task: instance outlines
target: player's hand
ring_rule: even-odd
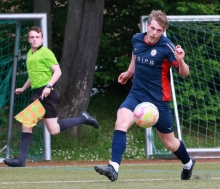
[[[181,46],[179,45],[177,45],[175,49],[175,55],[178,62],[183,60],[185,55],[185,53]]]
[[[118,82],[122,84],[126,84],[128,80],[131,76],[128,72],[124,72],[120,74],[118,78]]]
[[[51,91],[51,89],[46,87],[45,87],[42,93],[41,98],[42,100],[48,96],[49,96],[49,95]]]
[[[18,95],[22,93],[23,92],[24,92],[23,88],[17,88],[16,90],[15,88],[15,93]]]

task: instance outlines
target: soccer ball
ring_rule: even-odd
[[[159,112],[156,106],[153,104],[149,102],[144,102],[137,105],[134,111],[134,120],[137,125],[143,128],[148,128],[156,124],[159,118]]]

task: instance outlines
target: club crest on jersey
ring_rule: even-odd
[[[157,52],[154,48],[151,52],[151,56],[155,56]]]

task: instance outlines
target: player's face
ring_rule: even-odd
[[[150,24],[147,24],[147,35],[145,35],[145,40],[148,44],[152,45],[156,43],[164,32],[165,31],[163,27],[159,25],[157,21],[156,20],[152,20]]]
[[[35,31],[30,31],[29,34],[28,40],[30,44],[32,49],[36,49],[40,46],[42,45],[43,41],[42,33],[38,33]]]

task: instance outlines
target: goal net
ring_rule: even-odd
[[[168,16],[169,22],[169,26],[164,35],[166,35],[175,45],[180,44],[185,51],[185,62],[189,65],[190,71],[190,75],[186,77],[179,76],[175,71],[170,70],[171,75],[171,79],[173,99],[171,105],[173,111],[176,136],[185,143],[187,150],[191,156],[198,158],[220,158],[220,85],[220,20],[220,16]],[[150,128],[145,130],[146,136],[146,154],[147,158],[174,157],[171,152],[167,151],[164,147],[157,135],[154,128]],[[147,16],[141,16],[141,31],[144,32],[146,31]]]
[[[28,78],[26,66],[26,55],[31,46],[28,44],[27,35],[28,30],[32,25],[37,25],[42,28],[44,35],[44,45],[47,46],[47,35],[46,14],[0,14],[0,92],[0,141],[0,155],[1,161],[6,158],[19,156],[21,132],[21,124],[14,119],[15,114],[16,115],[27,106],[31,92],[30,88],[20,95],[15,95],[14,92],[16,87],[22,87]],[[28,153],[27,160],[34,161],[43,159],[50,160],[50,136],[47,130],[45,129],[43,121],[40,121],[34,131],[33,140]]]

